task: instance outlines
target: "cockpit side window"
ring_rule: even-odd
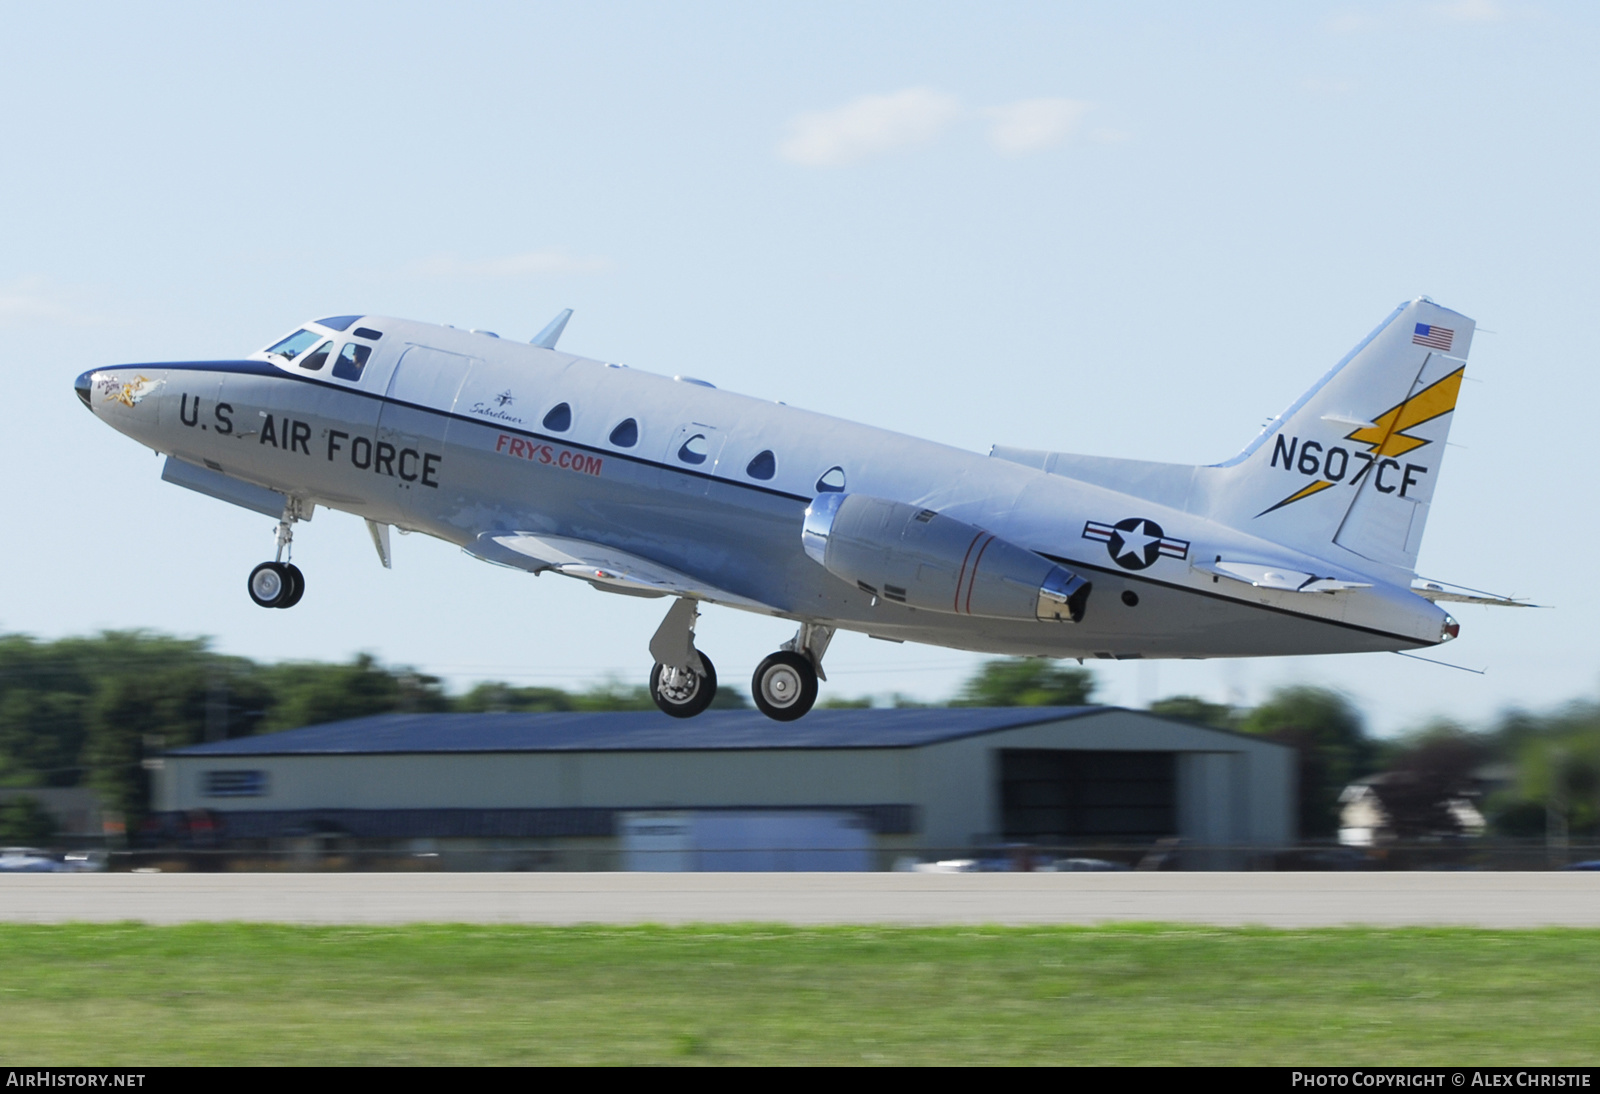
[[[345,345],[334,365],[332,373],[335,378],[354,381],[359,379],[372,351],[371,347],[351,342]]]
[[[317,371],[323,368],[332,349],[333,344],[331,340],[322,343],[314,350],[300,359],[298,363],[300,368],[310,371]]]
[[[323,336],[306,329],[302,329],[266,349],[267,353],[282,356],[285,360],[292,361],[307,349],[318,342]]]
[[[610,434],[610,443],[620,447],[633,447],[637,443],[639,434],[637,420],[629,417],[617,425]]]

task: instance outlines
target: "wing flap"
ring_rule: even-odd
[[[770,605],[724,590],[687,574],[618,548],[575,538],[523,532],[498,532],[481,534],[467,552],[489,561],[537,573],[551,571],[583,580],[605,591],[648,597],[679,596],[763,612],[774,611]]]

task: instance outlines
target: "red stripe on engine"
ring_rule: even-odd
[[[961,589],[965,577],[968,560],[971,558],[973,546],[982,538],[985,533],[979,530],[975,535],[973,539],[969,544],[958,574],[958,581],[954,596],[952,609],[955,613],[960,611]]]
[[[991,535],[980,550],[976,559],[974,560],[966,598],[966,613],[971,615],[970,603],[973,589],[981,560],[989,545],[993,543],[996,537]]]

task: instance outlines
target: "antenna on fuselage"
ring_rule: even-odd
[[[531,341],[533,345],[541,348],[554,349],[568,321],[573,313],[573,309],[567,308],[550,321]]]

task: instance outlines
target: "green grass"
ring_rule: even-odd
[[[129,925],[0,926],[0,1065],[560,1063],[989,1063],[1594,1065],[1600,1051],[1600,931],[1366,930],[1282,931],[1175,927],[922,929],[735,927],[539,928],[451,926],[305,928],[261,925],[199,925],[163,928]]]

